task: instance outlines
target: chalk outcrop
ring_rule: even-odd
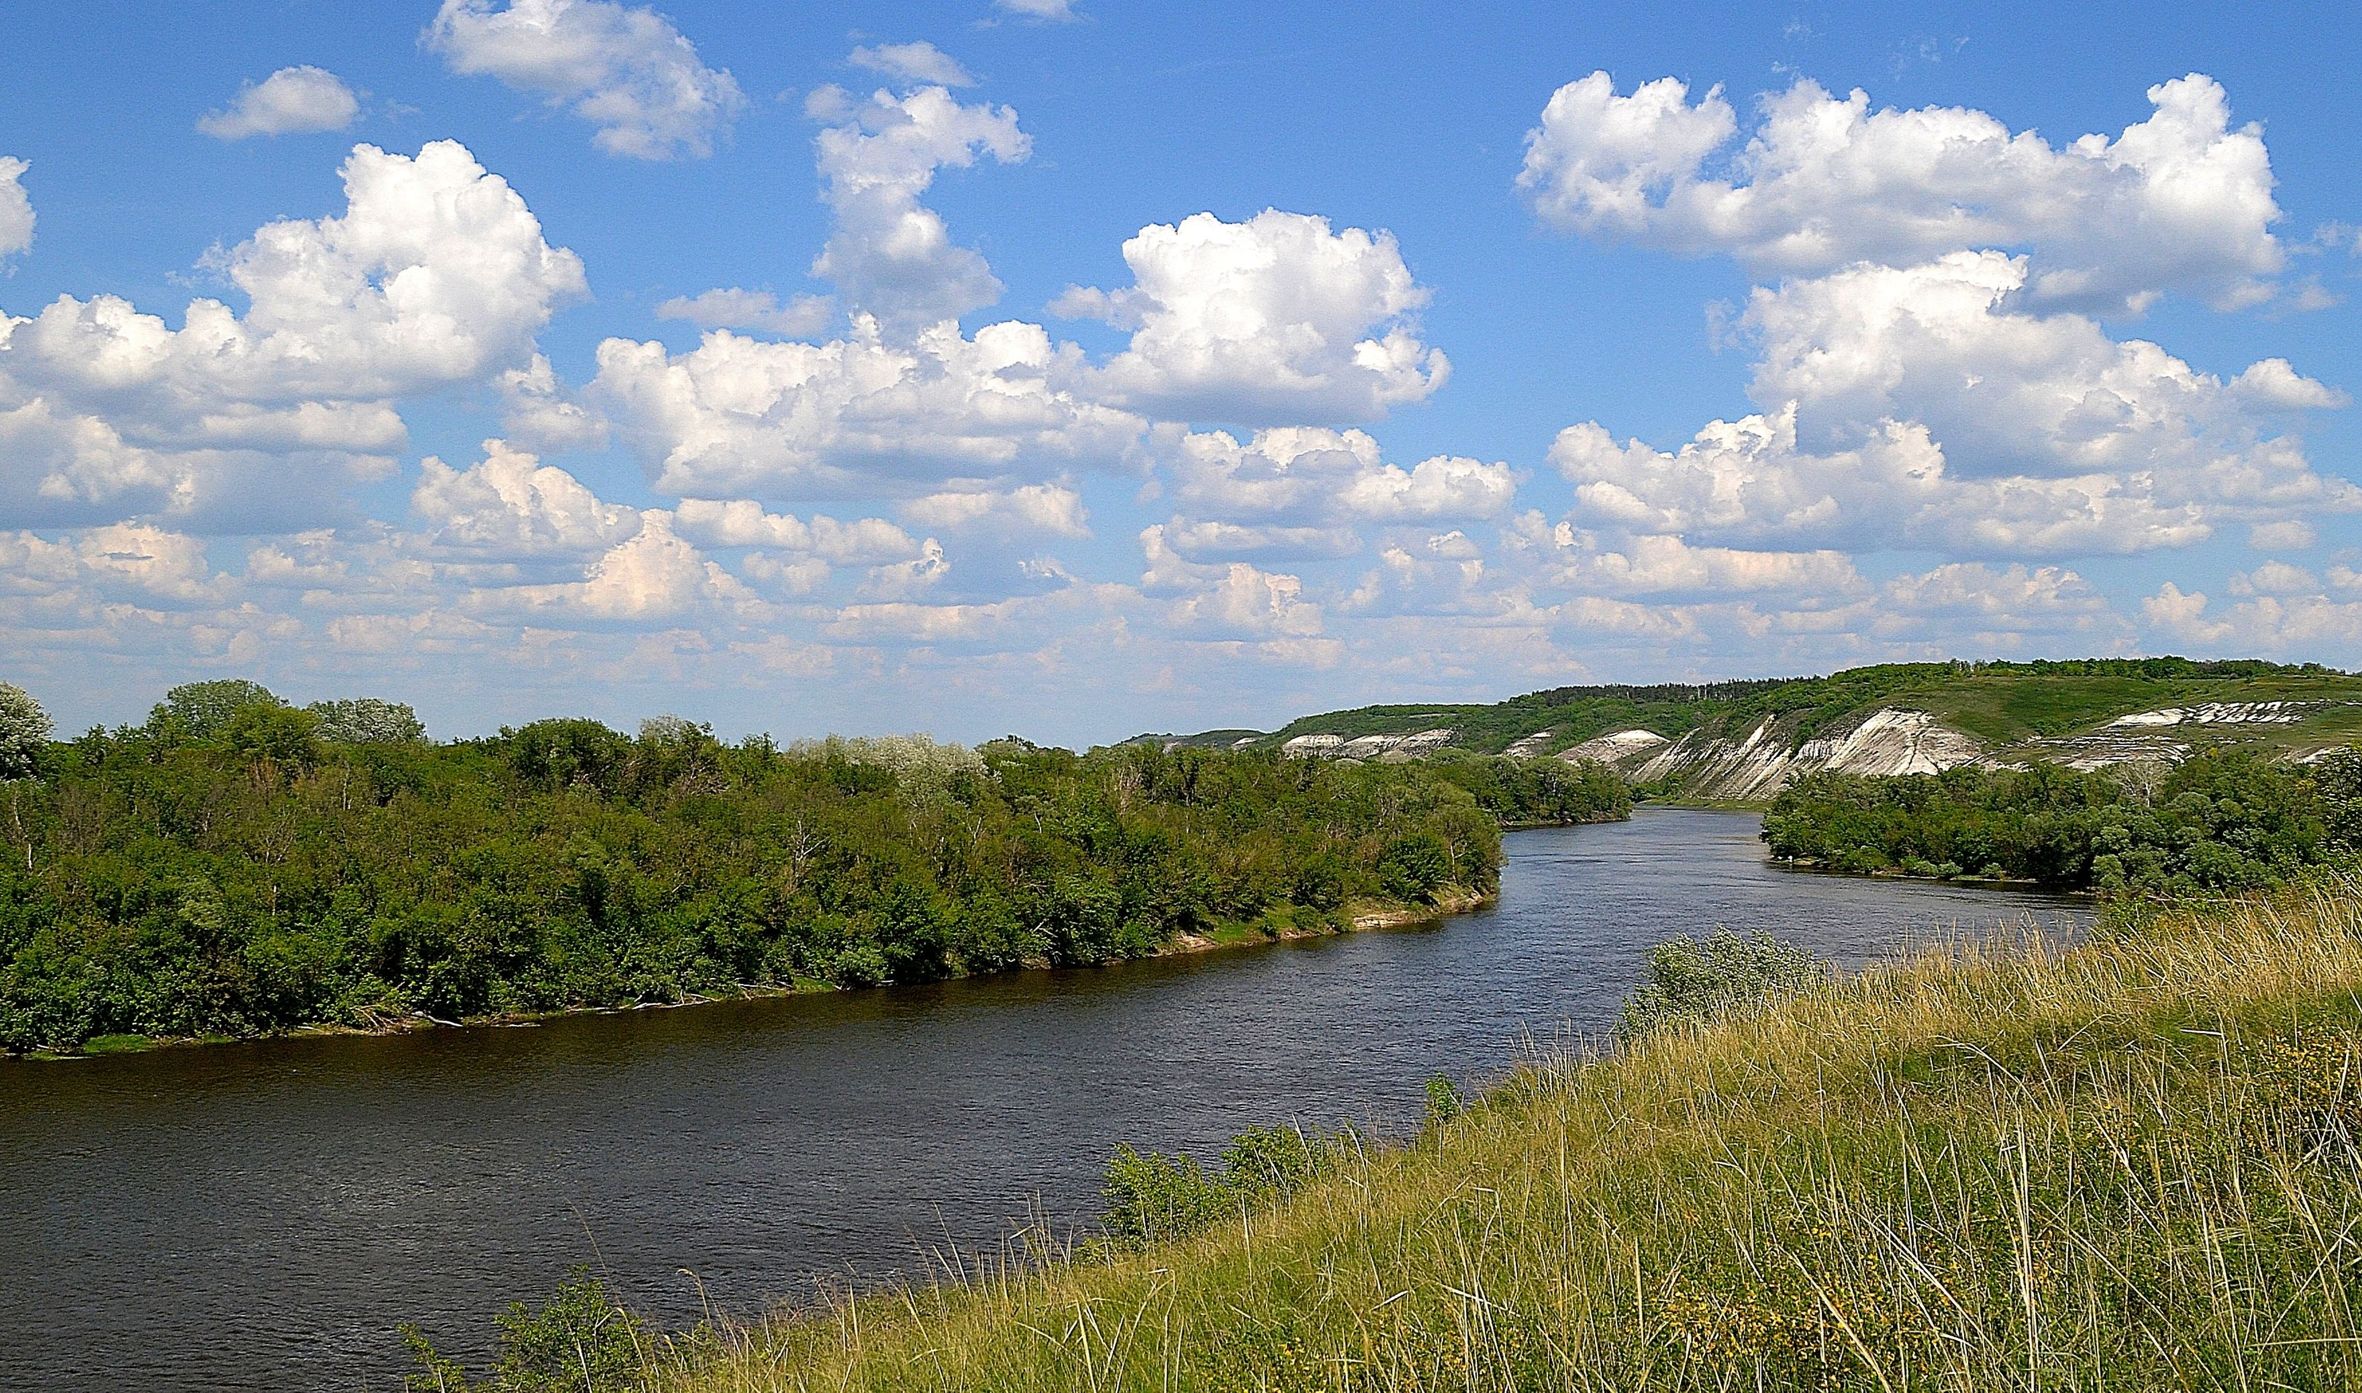
[[[1825,771],[1875,775],[1933,773],[1986,758],[1984,745],[1923,711],[1883,707],[1840,729],[1805,737],[1786,720],[1765,716],[1738,737],[1699,730],[1671,741],[1650,731],[1627,730],[1596,737],[1569,750],[1564,757],[1599,759],[1638,781],[1673,780],[1691,797],[1740,802],[1766,801],[1802,774]]]
[[[2209,703],[2186,707],[2172,707],[2123,715],[2108,723],[2110,728],[2166,728],[2185,725],[2251,724],[2294,724],[2308,711],[2324,703],[2291,701],[2266,701],[2239,703]]]
[[[1281,746],[1282,755],[1296,758],[1371,759],[1410,759],[1438,750],[1456,739],[1456,732],[1446,728],[1436,728],[1416,732],[1373,734],[1350,738],[1334,734],[1318,733],[1294,737]]]
[[[1598,761],[1635,783],[1667,783],[1683,798],[1740,803],[1766,803],[1797,778],[1821,771],[1877,776],[1936,773],[1967,765],[2017,767],[2041,760],[2088,771],[2114,765],[2178,763],[2206,741],[2230,735],[2226,727],[2285,727],[2331,707],[2355,704],[2341,701],[2264,700],[2169,707],[2117,716],[2084,733],[1992,745],[1944,722],[1929,711],[1889,705],[1809,730],[1810,718],[1803,713],[1715,723],[1672,736],[1638,727],[1597,734],[1555,754],[1565,762]],[[1418,731],[1354,736],[1318,733],[1293,737],[1281,749],[1293,757],[1402,760],[1428,755],[1458,742],[1454,729],[1437,727]],[[1557,733],[1541,729],[1511,742],[1503,753],[1530,758],[1547,755]],[[2319,750],[2285,751],[2292,758],[2319,758]]]

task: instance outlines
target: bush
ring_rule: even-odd
[[[1448,1076],[1439,1074],[1430,1077],[1425,1084],[1425,1128],[1432,1129],[1449,1123],[1466,1111],[1466,1103],[1459,1089]]]
[[[494,1366],[485,1382],[472,1382],[461,1365],[441,1354],[416,1327],[405,1325],[401,1330],[421,1368],[404,1381],[409,1393],[628,1393],[642,1387],[648,1352],[643,1330],[637,1318],[618,1305],[599,1280],[578,1266],[538,1311],[516,1301],[497,1320],[499,1335]]]
[[[1358,1143],[1351,1130],[1332,1135],[1308,1134],[1294,1126],[1271,1126],[1239,1132],[1224,1149],[1222,1170],[1210,1174],[1193,1156],[1142,1152],[1128,1144],[1120,1145],[1109,1163],[1101,1191],[1108,1204],[1101,1220],[1105,1237],[1119,1247],[1137,1248],[1190,1235],[1236,1214],[1278,1203],[1330,1168]]]
[[[1107,1204],[1101,1225],[1109,1239],[1120,1246],[1140,1247],[1197,1232],[1222,1218],[1230,1209],[1230,1194],[1194,1157],[1139,1151],[1127,1143],[1119,1145],[1106,1170],[1101,1192]]]
[[[1675,1024],[1701,1024],[1734,1010],[1804,991],[1828,979],[1829,966],[1804,949],[1759,931],[1741,937],[1725,928],[1700,943],[1685,935],[1659,944],[1650,950],[1647,977],[1625,1001],[1615,1033],[1619,1040],[1631,1041]]]

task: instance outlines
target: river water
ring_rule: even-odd
[[[1761,926],[1849,964],[1927,937],[2030,919],[2076,927],[2086,914],[2075,901],[2029,894],[1793,873],[1766,864],[1751,815],[1646,809],[1627,824],[1512,833],[1499,908],[1425,926],[1063,973],[1023,973],[972,982],[578,1017],[533,1026],[257,1042],[58,1063],[0,1063],[0,1389],[395,1389],[406,1361],[394,1326],[415,1319],[448,1348],[479,1349],[507,1300],[545,1295],[575,1262],[596,1266],[638,1307],[673,1324],[842,1281],[923,1269],[930,1248],[991,1246],[1031,1212],[1068,1227],[1093,1215],[1100,1167],[1117,1142],[1212,1153],[1233,1132],[1269,1122],[1412,1124],[1430,1074],[1480,1079],[1510,1067],[1531,1044],[1606,1029],[1653,942],[1675,933]]]

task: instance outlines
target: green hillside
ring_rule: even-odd
[[[2362,736],[2362,679],[2315,664],[2283,665],[2259,661],[2205,661],[2165,658],[1882,664],[1813,677],[1682,684],[1580,686],[1537,691],[1494,704],[1372,706],[1308,716],[1260,737],[1258,743],[1277,744],[1308,734],[1355,736],[1451,729],[1455,747],[1492,754],[1542,733],[1523,752],[1551,754],[1610,731],[1639,728],[1672,738],[1694,729],[1747,726],[1765,716],[1794,717],[1802,735],[1888,705],[1928,711],[1952,727],[1994,745],[2085,734],[2124,714],[2201,704],[2294,701],[2328,703],[2290,723],[2241,727],[2226,738],[2291,748]],[[1228,730],[1187,737],[1187,743],[1235,744],[1250,733]]]
[[[2038,943],[1938,950],[1699,1025],[1659,1024],[1604,1056],[1546,1060],[1402,1145],[1344,1147],[1279,1198],[1237,1207],[1193,1235],[1010,1264],[947,1263],[934,1282],[780,1312],[754,1326],[658,1341],[610,1321],[594,1290],[509,1327],[519,1388],[585,1387],[586,1349],[613,1372],[590,1386],[709,1393],[803,1390],[1311,1390],[1750,1389],[2355,1388],[2362,1374],[2362,1015],[2362,886],[2327,878],[2268,899],[2192,905],[2068,950]],[[457,1387],[444,1364],[411,1386]]]

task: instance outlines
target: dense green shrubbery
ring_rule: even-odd
[[[0,809],[0,1048],[69,1047],[100,1034],[249,1035],[320,1022],[367,1026],[418,1013],[443,1018],[660,1001],[805,980],[855,986],[1049,964],[1089,964],[1153,953],[1179,935],[1226,924],[1333,921],[1355,899],[1430,900],[1453,886],[1490,892],[1501,860],[1497,822],[1457,779],[1424,765],[1359,765],[1134,745],[1080,755],[1006,740],[973,752],[919,740],[835,741],[782,750],[760,737],[731,745],[680,719],[649,721],[635,739],[588,720],[542,720],[486,739],[429,745],[406,708],[361,700],[297,710],[250,683],[205,683],[175,690],[147,725],[40,745]],[[1573,805],[1557,775],[1512,786],[1497,775],[1486,797],[1510,820],[1540,820]]]
[[[1963,767],[1940,774],[1878,778],[1820,773],[1799,780],[1780,795],[1765,816],[1763,834],[1774,856],[1852,872],[2021,879],[2057,888],[2231,891],[2280,883],[2296,870],[2362,846],[2362,755],[2343,750],[2312,767],[2276,763],[2246,752],[2207,751],[2154,778],[2132,769],[2083,772],[2043,764],[2019,771]]]
[[[1650,950],[1647,975],[1624,1001],[1615,1032],[1618,1040],[1631,1041],[1673,1024],[1703,1024],[1731,1011],[1795,994],[1827,981],[1831,968],[1806,950],[1759,930],[1743,936],[1723,927],[1701,943],[1685,935],[1659,943]]]
[[[1107,1205],[1101,1223],[1105,1237],[1118,1247],[1137,1248],[1190,1235],[1223,1220],[1277,1202],[1355,1151],[1360,1143],[1355,1133],[1309,1134],[1293,1126],[1270,1126],[1239,1133],[1225,1148],[1220,1169],[1210,1171],[1192,1156],[1142,1152],[1127,1144],[1119,1146],[1106,1170],[1102,1193]]]
[[[1528,759],[1499,756],[1448,755],[1432,762],[1437,775],[1468,790],[1483,808],[1506,823],[1568,824],[1622,820],[1630,815],[1634,791],[1612,768],[1594,761],[1571,763],[1558,759]]]
[[[516,1301],[496,1320],[499,1331],[495,1362],[483,1379],[471,1379],[462,1364],[441,1353],[417,1327],[405,1325],[402,1331],[420,1367],[404,1380],[407,1393],[625,1393],[644,1387],[643,1377],[655,1344],[636,1316],[618,1304],[602,1282],[586,1268],[577,1267],[538,1310]]]

